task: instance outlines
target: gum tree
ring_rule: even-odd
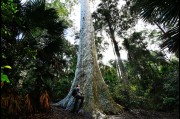
[[[89,0],[81,0],[81,23],[79,47],[78,55],[78,59],[76,68],[75,75],[71,88],[67,96],[56,104],[56,105],[60,105],[62,107],[66,108],[66,110],[71,110],[73,105],[72,103],[74,99],[71,94],[72,90],[77,84],[81,84],[81,91],[83,92],[84,96],[84,105],[82,109],[85,115],[89,118],[99,118],[105,116],[105,114],[117,114],[123,110],[123,107],[114,102],[110,94],[107,86],[104,81],[97,62],[97,54],[95,46],[94,35],[94,30],[93,26],[92,21],[89,4]]]

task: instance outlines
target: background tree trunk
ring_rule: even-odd
[[[94,29],[93,27],[91,15],[89,7],[89,0],[81,0],[81,23],[80,38],[79,47],[78,58],[75,75],[71,88],[67,96],[62,100],[55,104],[62,106],[68,110],[72,109],[73,96],[72,98],[71,93],[73,89],[77,84],[81,84],[81,91],[83,92],[84,96],[84,103],[83,110],[86,116],[90,118],[99,118],[99,116],[106,116],[103,114],[117,114],[123,111],[123,107],[114,102],[110,94],[107,86],[104,81],[97,62],[97,54],[95,46],[94,37]]]
[[[120,54],[117,41],[115,39],[115,33],[114,35],[115,32],[111,26],[110,22],[108,19],[107,21],[110,32],[109,34],[111,38],[112,44],[113,42],[115,52],[117,57],[117,62],[119,67],[117,68],[119,68],[122,81],[122,82],[124,86],[125,90],[128,90],[125,88],[128,88],[128,78],[123,64]]]

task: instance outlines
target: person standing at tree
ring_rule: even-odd
[[[78,84],[75,89],[73,89],[72,95],[75,99],[74,107],[73,108],[71,112],[75,113],[74,112],[76,111],[76,107],[79,99],[80,100],[81,100],[79,107],[77,111],[79,111],[79,110],[83,105],[83,103],[84,97],[83,97],[81,92],[80,91],[80,85]]]

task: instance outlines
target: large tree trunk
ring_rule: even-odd
[[[93,27],[91,15],[89,7],[89,0],[81,0],[81,23],[80,38],[79,47],[78,58],[75,75],[71,88],[67,96],[62,100],[57,103],[59,105],[67,109],[67,110],[71,110],[73,105],[72,104],[72,103],[74,99],[71,95],[71,93],[76,84],[80,84],[81,86],[81,91],[82,91],[84,95],[84,99],[83,110],[85,115],[90,118],[98,118],[98,116],[102,116],[100,117],[106,116],[103,114],[117,114],[123,111],[123,107],[114,102],[110,94],[107,86],[104,81],[97,62],[97,54],[95,46],[94,37],[94,29]]]

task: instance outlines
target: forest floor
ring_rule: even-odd
[[[130,111],[126,111],[124,112],[120,115],[108,115],[108,118],[106,119],[179,119],[179,113],[173,113],[161,112],[145,110],[138,109],[134,109]],[[83,116],[78,114],[71,113],[67,111],[66,112],[63,108],[52,106],[52,111],[49,113],[40,113],[29,116],[27,119],[87,119]]]

